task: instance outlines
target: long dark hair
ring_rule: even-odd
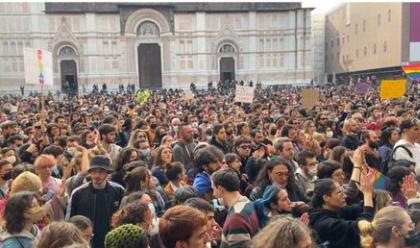
[[[397,130],[398,129],[391,127],[385,128],[382,132],[380,139],[380,144],[381,146],[383,145],[392,146],[394,145],[390,144],[389,140],[393,132]]]
[[[389,177],[388,188],[387,188],[390,193],[394,196],[400,192],[401,188],[400,184],[403,180],[404,177],[408,175],[412,172],[409,168],[402,166],[395,166],[390,169],[387,176]]]
[[[269,173],[271,173],[276,166],[282,165],[287,167],[289,174],[287,181],[287,185],[286,188],[288,191],[291,190],[296,190],[297,188],[295,178],[293,175],[293,171],[291,166],[288,161],[282,158],[275,158],[271,160],[270,160],[265,163],[263,168],[260,171],[255,182],[256,185],[264,192],[264,191],[267,186],[272,184],[269,177]]]
[[[130,162],[131,153],[134,151],[139,155],[139,153],[136,149],[128,147],[124,147],[120,152],[116,160],[115,165],[115,171],[118,172],[122,170],[124,165]]]
[[[125,195],[129,195],[130,193],[138,191],[145,190],[146,189],[142,189],[140,183],[141,181],[145,181],[148,175],[148,170],[146,167],[140,166],[142,167],[137,167],[133,169],[133,170],[126,174],[125,179],[124,179],[126,183],[126,190]]]
[[[35,193],[31,192],[23,191],[12,195],[8,200],[6,204],[4,215],[5,227],[8,233],[13,234],[22,232],[24,228],[26,223],[26,219],[24,215],[27,210],[31,208],[33,201],[35,197]]]
[[[312,207],[316,209],[321,208],[322,208],[323,204],[325,203],[323,197],[325,195],[330,195],[335,189],[337,184],[334,180],[329,178],[324,178],[326,179],[320,179],[316,182],[312,200]]]

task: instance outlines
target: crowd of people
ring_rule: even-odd
[[[410,87],[402,98],[390,100],[380,99],[377,90],[358,95],[350,86],[320,85],[320,101],[312,108],[304,108],[300,97],[301,87],[284,86],[256,87],[253,104],[235,103],[234,90],[194,90],[194,98],[186,97],[181,90],[154,90],[144,102],[137,102],[134,94],[95,92],[85,96],[56,99],[51,95],[42,98],[5,95],[0,98],[0,228],[1,247],[10,248],[102,247],[111,248],[202,248],[206,247],[235,248],[299,248],[328,247],[333,248],[420,247],[420,99],[417,94],[417,85]]]

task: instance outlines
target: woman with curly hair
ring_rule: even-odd
[[[126,147],[121,150],[115,162],[114,169],[115,170],[111,176],[111,180],[118,183],[124,187],[125,187],[124,177],[126,173],[123,166],[131,162],[141,159],[140,152],[136,149],[128,147]]]
[[[300,220],[289,217],[281,217],[271,222],[254,237],[252,242],[253,244],[252,248],[310,248],[314,247],[311,236],[311,232],[309,228],[302,222]]]

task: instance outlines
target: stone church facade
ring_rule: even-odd
[[[309,83],[313,77],[313,44],[311,30],[311,9],[302,8],[300,3],[114,3],[0,3],[0,90],[8,89],[12,86],[17,88],[24,83],[23,47],[34,47],[48,50],[53,53],[54,90],[61,89],[70,82],[81,91],[83,86],[89,91],[94,83],[100,85],[105,83],[111,88],[116,88],[120,84],[134,84],[138,87],[161,88],[187,88],[192,81],[199,86],[205,86],[209,81],[230,80],[228,79],[260,81],[265,84]]]

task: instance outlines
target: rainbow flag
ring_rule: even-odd
[[[373,171],[375,175],[375,179],[374,186],[375,189],[379,189],[386,190],[387,188],[387,184],[389,179],[379,171],[373,168],[371,168]]]
[[[410,79],[415,80],[420,80],[420,63],[415,63],[417,64],[413,64],[402,66],[402,68],[405,73]]]

